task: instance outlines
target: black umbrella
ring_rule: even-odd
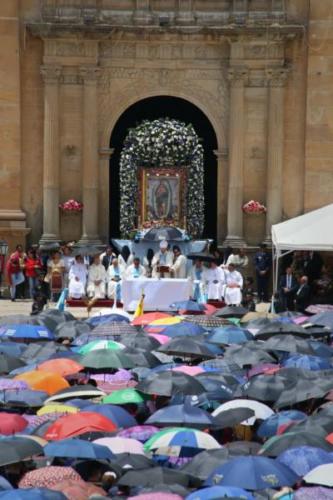
[[[9,355],[3,352],[0,352],[0,373],[4,374],[8,374],[10,372],[18,368],[25,366],[25,363],[20,359],[16,357],[12,356]],[[0,350],[1,348],[1,343],[0,345]]]
[[[312,415],[304,421],[295,423],[292,427],[288,428],[288,432],[293,432],[306,431],[311,432],[318,427],[324,429],[328,434],[333,432],[333,421],[332,416],[321,412],[320,413]]]
[[[231,427],[233,427],[238,424],[254,416],[255,412],[249,408],[245,408],[239,407],[241,408],[236,408],[228,410],[221,412],[215,417],[214,416],[213,428],[220,429]]]
[[[56,309],[49,309],[42,312],[35,317],[36,321],[41,325],[46,326],[53,333],[58,325],[67,321],[73,321],[76,319],[71,313],[67,312],[63,312]]]
[[[205,394],[206,398],[210,401],[226,401],[232,399],[235,395],[236,387],[220,380],[216,379],[210,377],[210,372],[204,374],[207,376],[204,378],[200,378],[200,383],[204,386],[205,390]]]
[[[201,342],[197,342],[193,340],[189,337],[178,337],[173,339],[172,339],[165,344],[159,347],[158,351],[168,354],[173,355],[177,355],[182,357],[186,356],[200,358],[214,358],[215,354],[210,350],[208,346]]]
[[[263,347],[265,350],[280,351],[299,353],[313,355],[317,354],[311,346],[310,342],[302,338],[289,334],[277,334],[272,336],[265,342]]]
[[[203,385],[194,378],[184,373],[172,371],[166,371],[164,372],[150,375],[142,381],[136,386],[136,390],[140,391],[146,394],[153,394],[163,396],[171,396],[178,393],[182,393],[188,395],[196,395],[205,392]]]
[[[39,455],[43,454],[43,447],[33,439],[15,436],[10,438],[0,439],[0,466],[3,466],[19,462],[35,455]]]
[[[141,333],[136,334],[126,334],[121,336],[120,342],[128,347],[145,349],[150,350],[154,350],[161,346],[160,342],[154,338],[148,335]]]
[[[200,325],[204,328],[214,328],[227,325],[230,325],[230,322],[225,318],[220,318],[213,315],[203,315],[200,314],[196,315],[187,315],[184,317],[185,321]]]
[[[230,442],[225,445],[231,455],[256,455],[258,452],[260,448],[260,444],[256,442],[244,441],[233,441],[235,442]]]
[[[97,336],[114,337],[120,337],[126,334],[133,335],[139,333],[136,327],[124,322],[109,322],[111,323],[101,324],[95,327],[92,332],[92,336],[97,337]]]
[[[294,324],[288,323],[272,322],[268,325],[262,327],[256,335],[256,340],[266,340],[273,336],[277,334],[286,334],[295,335],[301,337],[308,337],[306,330],[302,327]]]
[[[309,318],[309,322],[314,325],[318,325],[325,326],[331,329],[333,329],[333,311],[329,311],[320,313],[314,315]]]
[[[278,436],[274,436],[268,439],[260,450],[258,454],[272,457],[276,457],[288,449],[303,446],[309,446],[319,448],[329,452],[333,452],[333,447],[325,439],[327,432],[323,429],[318,427],[311,432],[307,431],[293,432],[292,428],[291,431]]]
[[[140,487],[154,486],[157,484],[166,484],[170,485],[177,484],[187,487],[190,483],[188,475],[168,468],[160,467],[153,467],[155,468],[150,468],[138,470],[130,470],[123,475],[118,482],[118,485],[131,487],[142,486]]]
[[[187,255],[187,258],[190,260],[200,260],[203,262],[211,262],[216,260],[216,259],[213,255],[206,252],[198,252],[194,253],[191,253]]]
[[[236,364],[233,359],[225,359],[217,358],[215,359],[207,360],[200,363],[199,366],[205,367],[209,369],[213,369],[215,371],[220,371],[223,375],[228,374],[239,376],[245,375],[245,370],[242,369],[240,365]]]
[[[131,347],[127,347],[120,352],[130,359],[135,367],[147,367],[152,368],[157,366],[161,364],[157,357],[154,354],[147,350],[136,347],[136,348]]]
[[[245,315],[248,311],[249,310],[241,306],[227,306],[223,308],[218,310],[214,313],[214,316],[221,318],[229,318],[231,317],[240,318]]]
[[[122,453],[116,455],[116,458],[112,460],[111,464],[114,464],[122,469],[126,470],[129,469],[133,469],[138,470],[156,466],[155,462],[146,456],[144,455],[140,455],[132,453]]]
[[[276,360],[269,354],[263,350],[261,345],[254,341],[250,341],[245,344],[234,346],[230,346],[226,349],[225,356],[226,361],[229,359],[238,364],[239,366],[254,365],[261,363],[274,363]]]
[[[219,383],[227,385],[234,390],[236,390],[239,385],[239,380],[232,374],[228,372],[227,373],[211,371],[205,372],[207,371],[195,375],[195,378],[198,380],[204,385],[206,380],[210,380],[209,381],[213,380]],[[239,370],[239,367],[237,367],[237,370]]]
[[[73,247],[72,255],[75,256],[79,255],[84,256],[93,256],[101,254],[104,250],[106,248],[105,245],[100,245],[96,246],[90,245],[86,245],[84,246],[77,246]]]
[[[288,381],[285,378],[278,374],[272,375],[258,375],[250,379],[240,390],[240,395],[241,397],[245,396],[251,399],[254,399],[260,401],[276,401],[284,389]]]
[[[48,359],[54,354],[58,352],[68,352],[68,347],[52,342],[42,343],[44,344],[34,343],[29,344],[22,354],[21,356],[22,360],[28,362],[26,363],[33,362],[37,362]]]
[[[56,338],[65,338],[74,339],[82,334],[89,334],[92,329],[88,323],[84,321],[75,320],[73,321],[69,321],[59,324],[56,328],[54,332]]]
[[[69,387],[58,392],[49,397],[45,403],[46,404],[57,401],[63,401],[76,398],[86,398],[90,399],[91,398],[102,397],[106,395],[105,393],[96,387],[86,384],[88,385],[80,385]]]
[[[299,378],[294,382],[287,385],[276,402],[274,406],[277,408],[281,408],[288,407],[300,402],[307,401],[314,398],[321,398],[328,392],[333,388],[333,379],[321,379],[319,377],[312,379],[314,383],[309,383],[309,380]]]
[[[178,228],[174,227],[163,226],[158,228],[153,228],[146,232],[143,239],[146,241],[157,241],[166,240],[179,241],[183,241],[183,234]]]
[[[221,465],[231,459],[230,454],[228,449],[224,447],[219,449],[205,450],[201,452],[194,456],[192,460],[181,468],[180,471],[184,473],[200,479],[203,481],[207,479],[217,466]]]

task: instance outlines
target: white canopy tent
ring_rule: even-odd
[[[275,291],[277,288],[278,271],[279,259],[280,257],[296,250],[323,251],[333,251],[333,232],[332,228],[333,222],[333,203],[321,208],[278,224],[272,226],[271,232],[272,236],[274,267],[275,274],[274,278]]]

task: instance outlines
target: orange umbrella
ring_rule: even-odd
[[[36,370],[23,373],[15,377],[16,380],[22,380],[26,382],[32,389],[44,391],[51,395],[61,390],[69,387],[68,382],[64,378],[59,375],[55,373],[51,373],[40,370]]]
[[[55,373],[63,377],[73,374],[77,373],[85,368],[77,362],[71,359],[65,358],[58,358],[56,359],[48,360],[38,365],[38,370],[40,370],[51,373]]]
[[[146,313],[139,316],[134,319],[131,323],[136,326],[140,326],[147,325],[154,321],[165,318],[168,318],[172,316],[166,313],[156,312],[152,312],[150,313]]]
[[[67,415],[60,418],[51,425],[47,430],[44,437],[47,440],[60,440],[80,435],[89,432],[112,432],[117,429],[116,425],[108,418],[96,412],[79,412],[81,413]]]

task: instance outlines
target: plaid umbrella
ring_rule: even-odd
[[[200,325],[201,326],[205,328],[213,328],[226,325],[230,325],[229,321],[223,318],[215,317],[217,316],[197,315],[187,315],[184,319],[189,322]]]
[[[51,466],[43,467],[29,472],[24,475],[19,484],[19,488],[25,488],[42,487],[51,488],[59,484],[59,482],[63,481],[67,479],[75,481],[81,482],[82,480],[80,476],[73,468],[69,467]]]
[[[138,333],[137,328],[127,323],[123,322],[110,322],[110,323],[98,325],[92,332],[92,337],[101,336],[112,337],[121,336],[127,334],[134,334]]]

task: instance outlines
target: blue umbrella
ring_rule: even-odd
[[[323,464],[332,463],[333,459],[332,454],[325,451],[319,448],[308,446],[299,446],[301,447],[291,448],[281,453],[277,458],[279,462],[287,466],[291,469],[298,475],[303,477],[305,475],[311,470],[318,466]]]
[[[310,341],[310,344],[312,348],[315,352],[317,356],[324,358],[331,358],[333,355],[333,348],[330,346],[322,342],[316,341]]]
[[[19,406],[39,407],[43,406],[45,400],[49,397],[48,393],[41,391],[29,389],[25,389],[21,390],[6,390],[0,391],[0,402],[3,404],[10,404],[14,407],[16,403]]]
[[[212,486],[204,489],[197,490],[186,497],[186,500],[218,500],[229,497],[233,498],[237,498],[247,500],[254,500],[253,495],[241,488],[235,487]]]
[[[91,401],[89,400],[82,399],[78,398],[74,398],[66,401],[66,404],[82,409],[86,407],[91,405]]]
[[[249,490],[257,490],[269,488],[278,488],[282,486],[292,486],[297,482],[298,477],[291,469],[275,460],[266,457],[251,456],[235,458],[216,468],[203,485],[208,486],[219,485],[240,487]]]
[[[213,422],[213,418],[205,411],[191,405],[187,397],[184,404],[171,405],[163,408],[157,411],[146,420],[146,424],[169,426],[182,425],[199,428],[205,428],[211,426]]]
[[[113,421],[118,427],[123,428],[132,427],[137,425],[137,422],[135,418],[123,408],[121,406],[108,404],[91,404],[84,407],[84,411],[93,412],[103,415]]]
[[[129,323],[129,319],[126,317],[122,315],[118,314],[114,313],[116,314],[101,315],[92,317],[86,320],[87,323],[94,327],[98,326],[98,325],[110,323],[115,322],[122,322]]]
[[[54,457],[62,457],[97,460],[109,460],[115,457],[114,455],[108,447],[89,442],[81,439],[70,439],[72,438],[59,441],[55,441],[48,444],[43,449],[45,456]]]
[[[226,327],[220,327],[212,329],[210,334],[207,337],[208,342],[220,344],[238,344],[247,342],[249,340],[253,340],[253,336],[248,330],[235,326],[230,326]]]
[[[329,311],[320,313],[317,314],[312,316],[309,320],[312,323],[310,324],[325,326],[330,328],[333,329],[333,311]]]
[[[38,363],[30,363],[22,367],[17,368],[11,371],[9,375],[11,376],[15,376],[26,372],[32,371],[37,369]]]
[[[39,325],[23,324],[12,324],[8,325],[4,325],[0,327],[0,337],[16,338],[37,339],[42,339],[47,340],[54,339],[54,335],[49,329],[44,326]]]
[[[182,301],[174,302],[168,306],[172,309],[190,311],[195,312],[204,311],[206,307],[202,304],[198,304],[200,303],[190,300],[186,300],[188,301]]]
[[[290,423],[303,421],[307,419],[307,415],[301,411],[293,410],[288,411],[282,411],[273,415],[261,423],[257,431],[257,435],[260,437],[269,437],[274,436],[278,434],[279,428]]]
[[[318,356],[296,354],[292,354],[282,361],[282,366],[289,368],[290,367],[295,367],[313,371],[329,369],[332,368],[330,361],[326,358],[322,358]]]
[[[184,321],[184,322],[179,323],[166,327],[162,332],[163,334],[172,338],[176,337],[185,336],[197,336],[201,335],[206,331],[200,325]]]
[[[0,344],[0,351],[14,357],[20,357],[24,350],[26,349],[27,345],[23,343],[11,342],[2,341]]]
[[[67,500],[67,497],[62,493],[57,491],[51,490],[44,488],[30,488],[28,489],[22,489],[8,490],[4,492],[0,492],[0,499],[7,500]]]
[[[0,476],[0,491],[7,490],[13,490],[13,488],[11,484],[2,476]]]

